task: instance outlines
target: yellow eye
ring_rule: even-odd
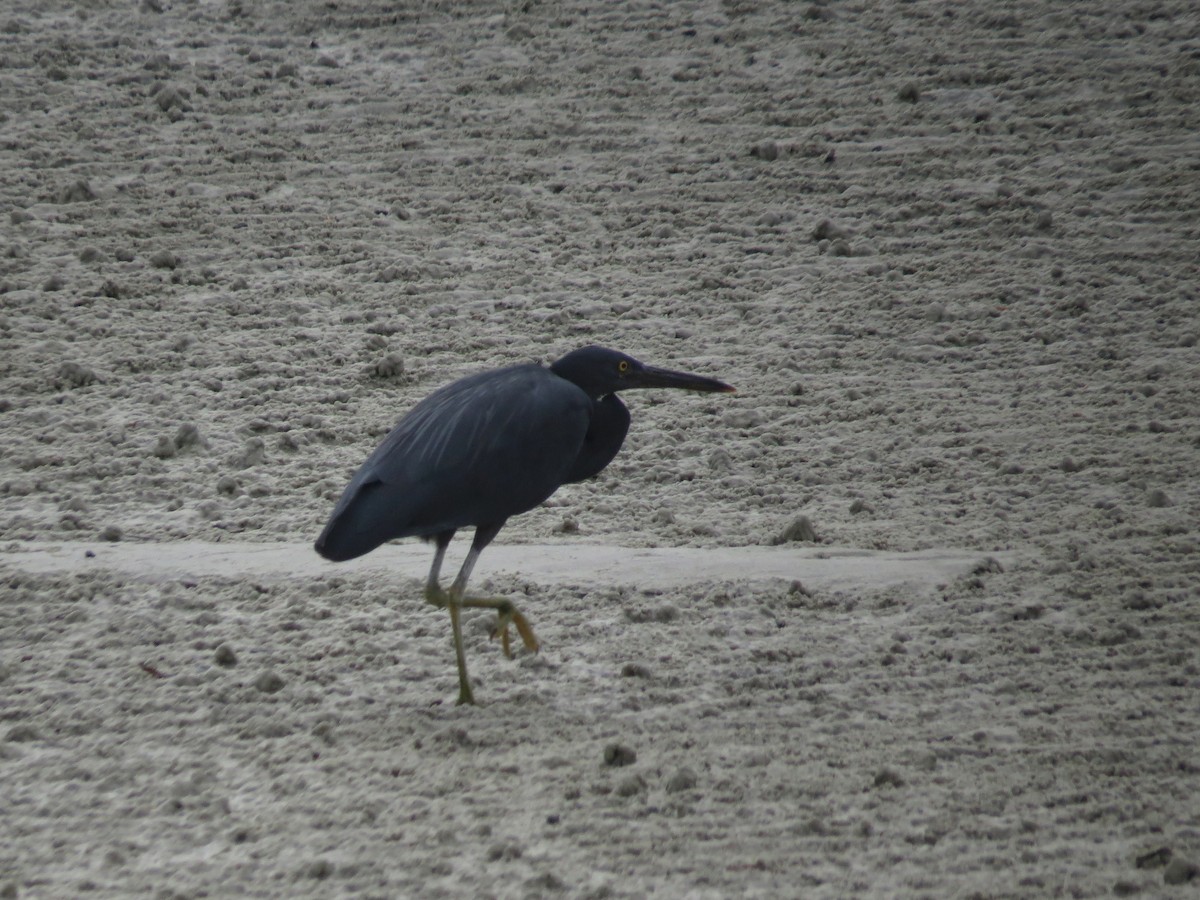
[[[629,361],[621,360],[618,365],[618,369],[619,373],[624,374],[628,373],[630,366]]]

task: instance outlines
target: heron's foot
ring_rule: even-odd
[[[540,645],[528,621],[523,614],[510,605],[507,611],[499,611],[496,627],[491,634],[492,639],[499,635],[504,653],[510,659],[514,658],[511,650],[508,627],[510,623],[515,627],[526,648],[535,654],[539,651]]]
[[[477,705],[469,682],[469,680],[460,680],[460,691],[459,696],[456,702],[457,706],[468,705]]]
[[[509,625],[514,626],[526,648],[535,654],[539,651],[540,645],[526,617],[508,599],[496,598],[464,597],[461,604],[465,607],[494,609],[497,613],[497,623],[491,634],[492,638],[500,637],[503,651],[509,659],[513,658],[509,633]]]

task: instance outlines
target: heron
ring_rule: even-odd
[[[413,536],[434,542],[435,552],[424,590],[425,601],[449,611],[459,679],[458,704],[475,704],[462,643],[461,609],[489,609],[498,615],[493,637],[499,636],[505,655],[512,658],[508,626],[513,625],[526,648],[536,653],[540,646],[526,617],[507,599],[467,595],[467,585],[476,561],[510,517],[529,511],[549,498],[561,485],[582,481],[600,473],[619,452],[630,426],[630,413],[616,393],[629,389],[668,388],[727,394],[736,389],[716,379],[646,365],[624,353],[589,345],[565,355],[547,367],[534,362],[469,375],[435,391],[406,413],[350,480],[314,546],[329,561],[344,561],[360,557],[390,540]],[[457,530],[470,526],[475,529],[470,549],[448,591],[441,586],[440,575],[445,552]]]

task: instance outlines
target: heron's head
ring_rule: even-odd
[[[712,378],[648,366],[621,352],[593,345],[573,351],[552,364],[551,371],[578,386],[594,399],[624,390],[643,388],[672,388],[706,392],[734,393],[735,388]]]

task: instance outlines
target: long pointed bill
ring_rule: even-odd
[[[649,366],[645,367],[627,376],[621,390],[641,388],[671,388],[703,392],[724,393],[736,392],[735,388],[718,380],[698,375],[667,370]]]

